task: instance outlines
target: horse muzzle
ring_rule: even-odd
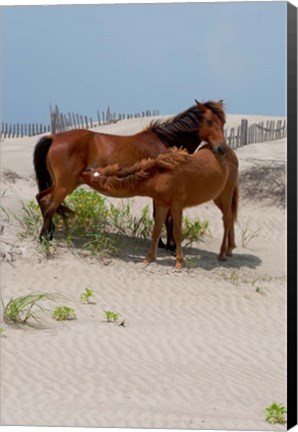
[[[216,156],[221,157],[225,155],[227,151],[227,146],[225,144],[221,144],[217,146],[213,146],[213,152],[214,152]]]

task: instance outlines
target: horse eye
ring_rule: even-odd
[[[207,125],[211,127],[212,125],[212,121],[211,120],[207,120]]]

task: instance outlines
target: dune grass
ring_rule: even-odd
[[[55,301],[58,296],[57,294],[49,293],[33,293],[22,296],[11,298],[5,305],[2,298],[3,319],[6,324],[24,324],[32,325],[40,322],[40,314],[49,311],[41,302],[48,301]]]
[[[56,227],[54,242],[43,241],[39,247],[45,257],[53,257],[59,246],[74,248],[80,251],[86,251],[93,256],[100,257],[115,254],[125,249],[125,237],[129,237],[141,239],[150,239],[154,223],[148,205],[143,208],[138,216],[133,214],[133,208],[134,200],[119,200],[119,205],[115,205],[96,192],[79,188],[65,199],[65,204],[75,212],[68,217],[66,223],[60,215],[55,214],[53,221]],[[39,243],[38,237],[42,224],[42,216],[38,205],[33,200],[23,205],[21,215],[17,217],[22,229],[19,234],[21,238],[33,238]],[[183,236],[185,245],[189,246],[197,241],[201,241],[208,232],[208,221],[192,220],[187,217],[183,217]]]

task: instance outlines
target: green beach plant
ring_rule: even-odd
[[[30,201],[27,203],[22,202],[22,213],[21,217],[15,215],[16,220],[20,223],[23,229],[19,234],[21,238],[32,237],[37,237],[39,233],[40,227],[42,223],[42,216],[38,204],[33,201]]]
[[[86,287],[84,292],[80,295],[80,299],[81,303],[95,303],[94,301],[90,300],[92,296],[93,298],[94,296],[94,290],[90,289]]]
[[[142,208],[141,213],[137,216],[133,214],[133,200],[120,201],[118,206],[108,202],[105,198],[95,191],[90,191],[80,187],[66,198],[65,204],[74,212],[68,216],[66,222],[60,214],[55,214],[53,219],[56,229],[54,241],[43,240],[39,247],[46,258],[52,258],[59,247],[76,248],[81,252],[86,251],[93,256],[100,258],[117,253],[124,247],[125,243],[121,235],[131,236],[142,239],[150,239],[153,228],[154,222],[148,205]],[[23,228],[19,235],[23,238],[33,237],[39,243],[38,237],[42,223],[42,217],[38,204],[33,201],[22,204],[22,214],[16,218]],[[193,242],[202,240],[205,234],[209,233],[208,221],[192,220],[187,217],[183,217],[183,237],[185,246],[190,246]]]
[[[182,230],[182,235],[184,240],[185,246],[190,246],[195,242],[202,241],[203,238],[205,234],[209,233],[209,224],[207,220],[204,220],[203,222],[198,219],[192,221],[191,219],[186,216],[183,217]]]
[[[251,240],[258,237],[260,230],[260,228],[254,231],[250,231],[248,227],[248,224],[246,224],[241,230],[241,243],[243,248],[246,248]]]
[[[286,409],[282,404],[272,403],[270,406],[265,409],[266,415],[266,421],[273,425],[277,424],[277,423],[281,424],[285,424],[286,422],[285,414],[288,413]]]
[[[67,320],[71,320],[76,318],[76,313],[74,309],[68,306],[59,306],[58,308],[57,306],[53,312],[53,315],[52,315],[55,320],[60,321]]]
[[[115,322],[117,321],[119,317],[119,313],[115,313],[111,311],[105,311],[105,315],[107,320],[107,322]]]
[[[231,282],[235,285],[238,285],[240,281],[240,279],[239,272],[236,270],[234,270],[231,275],[230,278]]]
[[[24,295],[19,297],[11,298],[5,306],[2,298],[3,314],[3,318],[5,323],[10,324],[25,324],[32,325],[32,321],[39,323],[40,321],[39,315],[41,312],[44,313],[48,311],[40,302],[47,301],[55,301],[58,295],[51,293],[35,293]]]

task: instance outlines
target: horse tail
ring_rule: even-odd
[[[53,140],[52,136],[48,135],[41,138],[36,145],[34,150],[33,157],[33,161],[36,178],[37,183],[39,192],[41,192],[49,188],[53,183],[53,181],[48,170],[46,163],[46,157]]]
[[[149,174],[155,166],[155,160],[150,158],[148,159],[144,159],[136,163],[129,167],[121,167],[118,165],[107,166],[107,167],[103,169],[103,175],[100,180],[101,184],[105,186],[103,187],[108,190],[131,189],[135,187],[143,180],[147,178]]]
[[[154,159],[151,158],[143,159],[128,167],[122,167],[118,164],[110,165],[95,169],[88,169],[81,173],[81,179],[87,184],[95,189],[110,192],[125,189],[130,192],[142,182],[146,180],[150,175],[158,172],[172,170],[180,164],[184,163],[190,156],[185,150],[181,150],[175,149],[168,153],[160,154]]]
[[[231,209],[232,209],[233,220],[235,223],[237,219],[238,209],[239,191],[239,187],[237,183],[236,185],[233,192],[232,201]]]
[[[155,159],[149,158],[141,160],[129,167],[122,167],[117,164],[98,169],[99,176],[93,174],[92,183],[108,191],[124,189],[131,190],[141,182],[148,178],[149,175],[156,172],[172,170],[180,164],[185,162],[185,161],[189,156],[188,151],[176,149],[168,153],[158,155]],[[82,177],[85,181],[91,175],[90,171],[82,173]]]

